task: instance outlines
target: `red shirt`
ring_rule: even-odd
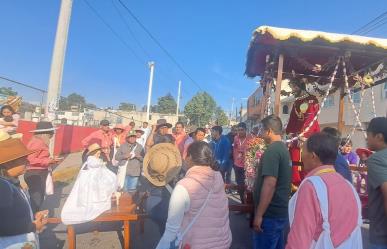
[[[249,133],[244,139],[239,138],[238,134],[234,139],[233,150],[234,165],[244,168],[245,164],[245,157],[248,146],[249,141],[253,138]]]
[[[105,132],[101,130],[99,130],[92,133],[88,136],[82,140],[82,144],[85,149],[86,149],[91,145],[95,143],[99,144],[101,146],[102,150],[109,159],[110,149],[113,143],[112,135],[111,132]]]
[[[173,136],[175,139],[175,144],[179,150],[182,157],[184,153],[184,146],[185,142],[188,137],[186,133],[184,132],[180,133],[181,134],[174,133]]]
[[[326,185],[327,189],[329,205],[329,220],[331,232],[331,237],[334,247],[338,246],[348,238],[357,225],[358,219],[358,206],[353,191],[345,180],[339,173],[326,173],[318,174],[322,178]],[[298,194],[294,218],[288,237],[288,241],[286,249],[309,249],[313,240],[317,241],[322,231],[323,220],[317,195],[312,183],[306,182],[298,189]],[[310,172],[307,176],[317,175],[318,172],[323,169],[334,169],[333,166],[321,166]]]
[[[33,136],[27,145],[27,149],[35,152],[27,157],[29,164],[27,167],[28,170],[33,169],[48,169],[50,160],[50,156],[49,149],[48,145],[40,138]]]

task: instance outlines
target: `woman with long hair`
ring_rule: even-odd
[[[172,193],[169,205],[168,217],[165,231],[156,249],[161,249],[178,248],[181,244],[184,248],[197,249],[227,249],[231,246],[232,237],[229,222],[228,200],[224,188],[224,183],[221,175],[213,159],[211,147],[205,142],[198,141],[191,144],[187,152],[186,164],[188,169],[185,177],[178,182]]]
[[[13,134],[16,133],[16,130],[18,126],[18,122],[20,118],[19,114],[17,114],[13,107],[10,105],[5,105],[1,107],[0,112],[0,130],[2,130],[9,133],[9,134]]]

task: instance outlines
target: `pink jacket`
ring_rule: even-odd
[[[185,214],[182,225],[182,232],[193,218],[204,203],[210,190],[213,191],[206,206],[192,227],[187,233],[183,239],[183,245],[187,244],[190,245],[190,249],[227,249],[231,246],[232,236],[229,224],[229,219],[228,200],[224,188],[224,183],[221,174],[212,170],[210,167],[194,166],[188,170],[186,176],[178,183],[187,189],[190,199],[190,210]]]
[[[28,170],[35,169],[48,169],[50,160],[51,160],[50,157],[49,148],[47,144],[45,144],[43,140],[37,137],[33,136],[27,145],[27,149],[35,152],[27,157],[29,164],[27,167]]]

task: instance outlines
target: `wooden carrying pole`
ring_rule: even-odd
[[[345,95],[344,91],[344,87],[342,87],[340,93],[339,109],[338,116],[338,131],[342,133],[344,128],[344,118],[343,120],[344,112],[344,99]]]
[[[284,59],[284,55],[282,54],[279,55],[278,67],[276,83],[275,94],[275,103],[274,114],[277,116],[281,115],[280,114],[280,100],[281,88],[283,69]]]

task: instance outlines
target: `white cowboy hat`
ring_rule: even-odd
[[[38,122],[35,130],[29,131],[32,133],[42,133],[54,131],[58,128],[54,127],[53,127],[52,123],[47,121],[42,121]]]

